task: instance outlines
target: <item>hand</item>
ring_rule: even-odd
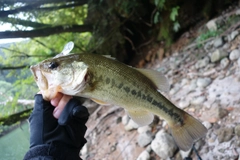
[[[86,108],[80,104],[78,100],[69,96],[58,94],[56,98],[53,99],[49,102],[44,100],[41,94],[37,94],[35,97],[35,105],[32,113],[29,119],[30,125],[30,151],[25,155],[32,155],[31,149],[32,150],[36,149],[37,154],[44,149],[39,149],[39,147],[48,147],[45,149],[50,156],[56,157],[62,159],[79,159],[79,152],[82,147],[86,142],[84,135],[87,129],[85,124],[88,119],[89,114]]]

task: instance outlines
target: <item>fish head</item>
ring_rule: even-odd
[[[79,57],[72,55],[69,55],[65,56],[57,57],[45,60],[36,65],[32,66],[31,67],[30,69],[39,88],[45,100],[50,100],[54,98],[58,92],[69,95],[74,95],[77,93],[81,92],[85,87],[87,79],[87,77],[86,79],[88,67],[84,62],[76,60]]]

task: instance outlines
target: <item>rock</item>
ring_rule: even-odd
[[[195,65],[196,69],[202,68],[207,66],[208,65],[210,60],[208,56],[206,57],[205,57],[201,60],[198,61]]]
[[[169,92],[170,95],[174,95],[176,93],[181,89],[180,85],[176,84]]]
[[[140,127],[137,129],[137,130],[139,134],[149,132],[151,132],[151,127],[148,125]]]
[[[213,126],[212,125],[210,122],[206,121],[205,120],[202,124],[208,129],[209,129]]]
[[[185,100],[181,100],[178,105],[181,109],[187,108],[190,104],[190,102]]]
[[[228,111],[227,110],[222,108],[222,107],[218,105],[213,107],[208,111],[207,110],[206,114],[202,115],[203,118],[201,118],[205,121],[207,121],[211,123],[215,123],[218,122],[227,115],[228,115]]]
[[[227,52],[219,49],[215,50],[211,55],[211,62],[216,62],[227,56],[229,54]]]
[[[234,60],[238,59],[240,56],[240,50],[236,49],[233,49],[235,50],[231,51],[229,58],[229,59],[233,61]]]
[[[123,125],[127,125],[130,119],[130,117],[126,114],[122,117],[122,121]]]
[[[224,58],[220,61],[220,65],[222,69],[225,69],[229,64],[229,59],[228,58]]]
[[[192,99],[191,104],[195,105],[199,105],[203,104],[203,102],[207,99],[203,96],[198,96],[200,97],[196,97]]]
[[[173,156],[175,152],[177,149],[177,147],[172,136],[171,136],[167,133],[165,131],[161,130],[162,131],[159,131],[156,135],[155,139],[152,141],[151,146],[152,150],[162,159],[166,159]]]
[[[138,128],[139,127],[137,123],[135,123],[131,118],[127,124],[126,126],[125,124],[125,130],[130,131]]]
[[[149,160],[150,158],[150,154],[145,150],[138,156],[137,160]]]
[[[230,48],[230,44],[229,43],[225,43],[222,48],[225,50],[228,50]]]
[[[221,128],[217,130],[218,139],[219,143],[226,142],[227,142],[232,138],[234,134],[233,133],[233,128],[228,127],[226,128]]]
[[[212,82],[211,78],[205,77],[207,78],[198,78],[197,81],[197,86],[200,87],[206,87]]]
[[[211,31],[216,31],[217,29],[217,27],[216,20],[210,20],[206,25],[207,28]]]
[[[240,57],[237,62],[239,67],[240,67]]]
[[[138,144],[140,147],[144,147],[151,143],[153,139],[153,137],[151,133],[152,132],[147,132],[139,134],[137,140]]]
[[[220,47],[224,44],[223,39],[224,38],[220,37],[216,39],[215,39],[213,44],[215,48],[216,48]]]
[[[239,138],[240,136],[240,124],[239,124],[235,126],[234,130],[235,136],[236,134]]]
[[[184,158],[189,157],[191,150],[191,149],[187,151],[183,151],[181,150],[179,151],[182,158],[182,159],[186,159]]]
[[[240,32],[236,30],[234,31],[229,35],[228,35],[227,39],[228,37],[228,41],[230,41],[234,40],[239,33]]]

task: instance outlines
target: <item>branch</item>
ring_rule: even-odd
[[[27,31],[10,31],[0,32],[0,39],[15,38],[30,38],[39,37],[43,37],[55,34],[70,32],[81,32],[79,33],[86,32],[91,32],[93,29],[92,25],[73,25],[71,26],[59,26],[46,28],[42,29],[38,29]]]
[[[29,21],[16,18],[0,18],[0,21],[5,22],[11,23],[12,24],[26,26],[26,27],[39,28],[49,27],[52,25],[46,24],[35,22]]]
[[[15,14],[20,13],[18,12],[23,12],[36,11],[51,11],[66,8],[74,7],[83,5],[87,3],[89,1],[85,0],[77,1],[73,1],[65,0],[67,1],[55,0],[48,1],[44,0],[46,1],[35,1],[34,3],[30,2],[26,2],[30,4],[11,10],[4,11],[0,11],[0,17],[8,17],[8,15]],[[70,3],[58,6],[50,7],[40,7],[45,4],[56,3],[60,3],[62,2],[76,2],[74,3]],[[4,5],[4,2],[3,3]]]
[[[0,70],[13,70],[17,69],[30,68],[30,66],[28,65],[23,65],[21,66],[11,66],[7,67],[3,66],[0,66]]]

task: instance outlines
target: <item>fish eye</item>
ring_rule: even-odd
[[[50,62],[49,67],[48,65],[49,69],[54,69],[58,67],[58,63],[56,62]]]

